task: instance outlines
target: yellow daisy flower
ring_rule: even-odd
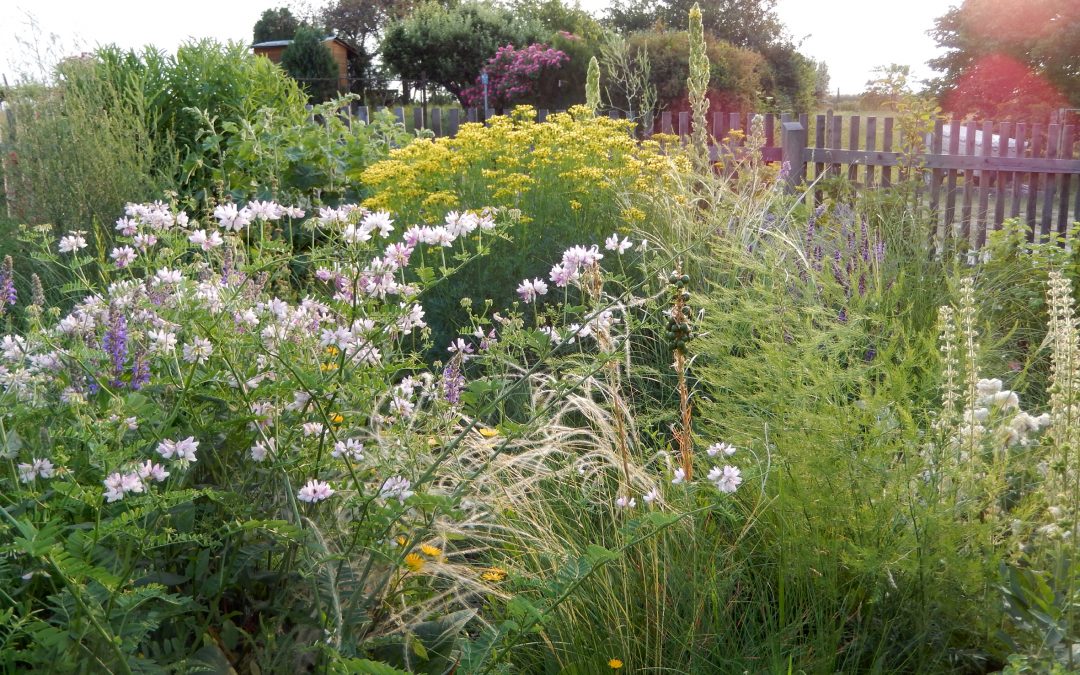
[[[433,558],[437,558],[442,555],[442,551],[440,548],[427,544],[422,544],[420,547],[421,552],[427,556]]]
[[[405,556],[404,561],[405,565],[413,572],[419,572],[423,569],[425,562],[421,556],[415,553],[410,553]]]
[[[624,664],[619,658],[613,658],[608,661],[608,666],[613,670],[617,670],[622,668]]]
[[[501,582],[506,578],[507,572],[503,569],[499,567],[490,567],[481,574],[481,579],[490,582]]]

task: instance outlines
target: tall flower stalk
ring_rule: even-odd
[[[688,89],[693,121],[691,140],[698,161],[702,169],[707,169],[709,164],[709,137],[707,123],[709,105],[707,91],[711,73],[709,60],[706,50],[701,10],[696,2],[689,12],[689,41],[690,45]]]
[[[588,66],[586,84],[586,106],[595,113],[598,112],[601,105],[600,90],[600,70],[597,58],[592,56]]]

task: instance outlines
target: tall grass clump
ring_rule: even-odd
[[[124,60],[98,60],[91,58],[69,58],[57,67],[55,86],[21,86],[12,88],[8,104],[12,107],[14,124],[7,132],[5,167],[6,202],[12,216],[21,222],[51,222],[72,226],[108,222],[130,199],[145,200],[173,185],[162,157],[175,158],[171,137],[157,133],[159,118],[147,74]]]

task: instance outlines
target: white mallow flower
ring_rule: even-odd
[[[138,256],[134,249],[127,245],[115,248],[110,252],[110,257],[119,268],[124,268],[131,264]]]
[[[42,459],[34,458],[31,463],[23,463],[17,464],[21,482],[26,483],[32,482],[37,478],[52,478],[55,474],[55,468],[51,461],[47,459]]]
[[[275,452],[276,448],[276,441],[273,437],[264,441],[259,441],[254,444],[250,450],[250,456],[254,461],[261,462],[265,460],[268,454]]]
[[[85,248],[89,245],[86,240],[79,232],[73,232],[61,238],[58,247],[59,253],[73,253]]]
[[[157,447],[157,451],[164,459],[173,459],[193,462],[197,461],[195,453],[197,451],[199,442],[190,436],[179,441],[165,440],[161,441]]]
[[[526,304],[533,303],[539,296],[546,295],[548,291],[548,284],[535,277],[532,281],[526,280],[522,281],[517,288],[517,292],[522,299]]]
[[[361,220],[361,226],[368,234],[378,228],[381,237],[388,237],[390,232],[394,229],[392,220],[389,213],[384,211],[379,211],[365,215]]]
[[[177,335],[164,329],[152,330],[147,333],[150,339],[150,351],[153,353],[170,353],[174,352],[177,344]]]
[[[353,244],[361,243],[369,241],[371,237],[370,233],[362,228],[352,224],[347,225],[342,234],[343,239],[346,243]]]
[[[106,488],[104,496],[109,503],[123,499],[128,493],[141,493],[145,491],[145,485],[138,473],[121,474],[117,472],[109,475],[103,482]]]
[[[215,208],[213,215],[219,222],[220,226],[224,229],[228,230],[237,231],[243,230],[250,223],[252,215],[250,209],[240,209],[234,204],[222,204]]]
[[[605,240],[605,249],[615,251],[620,255],[633,246],[632,242],[627,238],[625,238],[620,242],[618,234],[613,234]]]
[[[635,498],[627,496],[619,496],[615,502],[616,506],[622,509],[628,509],[636,507],[636,502]]]
[[[344,441],[337,441],[332,452],[332,456],[339,459],[346,458],[352,461],[361,461],[364,459],[363,450],[363,446],[356,438],[351,438]]]
[[[160,464],[155,463],[150,460],[146,460],[143,464],[138,467],[136,472],[139,477],[145,481],[150,480],[157,482],[162,482],[171,474]]]
[[[183,276],[181,270],[175,270],[165,267],[156,271],[154,276],[153,285],[172,284],[180,283],[183,279]]]
[[[205,363],[212,354],[213,348],[209,340],[201,337],[194,337],[191,343],[183,345],[183,358],[185,362],[201,364]]]
[[[411,490],[411,481],[401,476],[394,476],[387,479],[380,488],[378,495],[384,499],[397,499],[401,503],[414,494]]]
[[[717,489],[724,493],[734,493],[743,480],[739,469],[733,466],[727,465],[722,468],[716,467],[712,468],[708,475],[708,479],[716,484]]]
[[[207,251],[220,246],[224,243],[220,233],[215,231],[209,234],[204,229],[198,229],[188,236],[188,241],[202,249],[202,250]]]
[[[326,482],[313,479],[307,482],[298,492],[297,497],[299,500],[309,503],[316,503],[325,500],[334,494],[335,490]]]
[[[723,442],[719,442],[711,445],[706,449],[707,454],[711,457],[721,454],[725,456],[731,456],[736,453],[736,449],[733,445]]]

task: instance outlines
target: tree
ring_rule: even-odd
[[[937,19],[929,33],[946,52],[928,63],[943,75],[930,83],[945,109],[963,115],[974,113],[987,116],[1007,116],[1019,119],[1041,117],[1056,107],[1080,106],[1080,3],[1075,0],[965,0],[960,7],[954,7]]]
[[[447,8],[432,1],[417,7],[412,14],[388,27],[381,48],[384,63],[403,79],[415,81],[427,80],[444,88],[466,105],[461,93],[474,82],[488,60],[504,45],[525,45],[539,40],[537,27],[518,18],[509,10],[480,2],[465,2]]]
[[[347,41],[356,49],[356,53],[350,55],[349,64],[350,74],[354,79],[350,90],[362,94],[372,87],[386,86],[375,58],[379,41],[388,24],[405,16],[414,4],[413,0],[334,0],[321,11],[320,18],[329,33]]]
[[[289,75],[298,81],[314,101],[323,101],[333,96],[338,87],[339,68],[330,50],[323,42],[323,34],[314,28],[303,26],[296,31],[291,44],[282,52],[281,65]]]
[[[701,4],[702,20],[705,31],[714,37],[740,47],[759,50],[787,40],[785,28],[775,11],[776,0],[704,0]],[[608,10],[607,24],[620,32],[635,32],[655,27],[686,25],[690,10],[697,0],[661,0],[655,3],[648,0],[617,0]]]
[[[285,7],[274,9],[266,9],[256,23],[253,30],[254,43],[258,43],[275,40],[282,40],[291,39],[302,24],[300,20],[293,15],[289,8]]]

